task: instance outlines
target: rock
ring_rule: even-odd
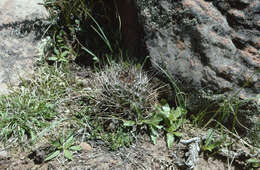
[[[155,69],[157,65],[166,70],[176,81],[183,90],[191,96],[189,104],[191,111],[201,107],[201,101],[210,96],[213,102],[216,101],[214,97],[220,94],[227,96],[235,95],[246,101],[246,99],[255,99],[260,92],[260,14],[260,0],[232,0],[228,1],[224,0],[179,0],[175,1],[171,0],[128,0],[120,4],[119,8],[127,8],[127,11],[119,12],[122,20],[126,19],[128,21],[121,21],[127,26],[122,25],[124,39],[129,37],[138,41],[141,48],[145,47]],[[250,104],[244,104],[240,112],[244,112],[240,119],[243,120],[248,116],[253,116],[260,117],[260,107],[255,101]],[[134,33],[138,25],[143,26],[143,33],[140,40],[140,34]],[[131,48],[132,41],[124,41],[126,47]],[[128,15],[129,11],[134,14],[137,6],[137,14]],[[251,124],[248,117],[247,125]],[[136,7],[129,5],[135,3]],[[134,44],[132,48],[137,48]]]
[[[222,9],[222,13],[218,8],[219,4],[214,1],[214,3],[202,0],[197,1],[185,0],[174,2],[169,0],[147,1],[137,0],[141,21],[144,25],[145,37],[145,44],[153,61],[168,71],[176,79],[180,81],[185,90],[193,89],[198,91],[202,89],[207,92],[210,91],[215,94],[227,93],[231,94],[241,88],[243,93],[248,97],[254,97],[260,93],[259,83],[260,81],[260,74],[257,74],[250,79],[253,74],[260,68],[259,46],[260,38],[260,32],[256,23],[258,18],[257,11],[260,11],[257,7],[260,3],[258,0],[250,3],[245,3],[248,1],[239,1],[238,4],[225,1],[227,8]],[[243,6],[247,6],[241,10],[239,4],[243,4]],[[243,87],[249,79],[250,85]]]
[[[47,156],[46,151],[45,152],[44,148],[39,148],[39,149],[34,151],[28,155],[28,158],[32,160],[34,160],[32,161],[36,164],[40,164],[44,162],[44,160]]]
[[[46,28],[42,24],[42,19],[46,18],[47,12],[44,7],[38,4],[39,3],[44,1],[40,0],[0,0],[0,41],[1,39],[0,48],[0,94],[8,93],[7,84],[12,83],[16,83],[19,81],[19,77],[26,77],[30,76],[33,71],[33,63],[37,55],[37,44],[42,35]]]
[[[80,145],[82,149],[82,151],[92,151],[92,149],[93,149],[91,145],[85,142],[81,142],[83,143],[80,143]]]
[[[0,160],[7,159],[8,157],[8,152],[4,150],[2,151],[0,151]]]

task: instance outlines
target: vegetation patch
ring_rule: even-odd
[[[25,80],[21,78],[21,82],[18,87],[12,87],[12,92],[7,95],[0,96],[0,143],[4,145],[0,148],[10,149],[13,145],[20,149],[32,151],[39,148],[38,145],[42,145],[46,153],[39,163],[51,161],[56,159],[73,162],[75,157],[83,153],[83,149],[79,143],[93,142],[115,153],[127,148],[132,149],[133,145],[139,142],[147,135],[153,144],[163,140],[169,151],[173,155],[174,163],[179,167],[192,168],[202,152],[205,157],[216,156],[236,160],[235,162],[244,162],[242,167],[251,168],[259,167],[259,150],[249,141],[242,139],[236,131],[236,125],[240,123],[237,112],[241,108],[241,104],[235,100],[224,99],[219,102],[215,110],[210,111],[206,108],[198,114],[190,113],[186,103],[187,97],[176,84],[174,79],[162,68],[157,67],[167,78],[170,83],[173,100],[169,101],[164,100],[162,94],[164,87],[162,82],[143,69],[143,65],[120,60],[117,53],[121,50],[116,42],[110,39],[111,35],[117,37],[100,24],[99,20],[110,22],[107,14],[116,16],[116,11],[111,13],[110,9],[101,8],[105,2],[101,1],[84,0],[66,1],[45,0],[44,5],[49,11],[51,24],[45,32],[48,37],[40,48],[42,57],[31,80]],[[87,57],[83,60],[96,66],[89,68],[85,66],[81,67],[74,62],[79,57]],[[246,151],[240,152],[233,147],[238,143],[250,149],[250,153]],[[174,153],[173,149],[187,153],[182,157]],[[218,125],[207,133],[203,133],[213,123]],[[231,122],[231,129],[224,126],[225,122]],[[196,127],[194,132],[194,125],[201,126],[203,130]],[[193,125],[189,121],[188,116],[192,117]],[[176,158],[183,158],[182,162]],[[113,0],[112,7],[116,6]],[[230,149],[234,155],[230,154]]]

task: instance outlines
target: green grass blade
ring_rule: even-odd
[[[48,156],[47,157],[45,160],[46,161],[52,160],[53,159],[59,155],[60,154],[60,150],[58,150],[52,153]]]

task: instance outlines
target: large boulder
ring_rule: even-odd
[[[182,82],[184,87],[198,90],[211,91],[214,93],[230,93],[242,88],[240,95],[243,97],[256,97],[260,92],[260,74],[256,74],[256,70],[260,68],[260,0],[251,1],[227,1],[221,0],[217,1],[191,0],[171,1],[173,0],[137,0],[137,5],[139,9],[139,16],[145,32],[145,44],[153,61],[166,69],[169,73]]]
[[[46,29],[43,25],[43,20],[47,18],[47,12],[44,7],[38,4],[43,2],[43,0],[0,0],[0,66],[0,95],[3,94],[9,93],[8,84],[18,84],[21,77],[26,78],[30,77],[33,72],[33,65],[38,55],[37,44]]]
[[[250,107],[246,104],[240,107],[246,111],[246,117],[251,113],[251,119],[256,120],[260,117],[259,107],[260,103],[259,95],[260,93],[260,1],[258,0],[186,0],[127,0],[119,2],[119,12],[123,23],[122,28],[125,47],[130,48],[130,51],[139,51],[135,48],[145,48],[155,68],[159,66],[167,71],[176,81],[185,92],[196,95],[191,99],[191,106],[199,106],[204,95],[208,99],[211,95],[213,102],[219,94],[223,94],[227,96],[235,95],[238,99],[255,99]]]

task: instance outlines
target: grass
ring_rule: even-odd
[[[57,137],[57,134],[66,131],[74,131],[77,137],[86,140],[90,139],[94,140],[99,139],[103,140],[113,150],[123,146],[129,146],[137,137],[140,132],[149,132],[154,142],[160,130],[166,132],[169,148],[172,144],[174,135],[179,136],[176,130],[183,124],[176,119],[186,112],[180,108],[172,109],[168,105],[161,106],[158,100],[159,86],[151,83],[149,78],[145,72],[135,65],[122,62],[106,66],[102,69],[95,71],[87,71],[84,69],[80,71],[89,75],[89,79],[75,75],[82,69],[67,63],[50,65],[46,64],[39,66],[31,80],[22,80],[19,86],[14,88],[11,94],[0,97],[0,126],[2,130],[0,134],[0,141],[6,144],[11,142],[19,144],[27,144],[35,142],[43,138]],[[70,69],[79,70],[74,72]]]
[[[50,35],[53,42],[53,46],[48,50],[57,54],[55,55],[50,55],[45,58],[48,60],[55,61],[70,60],[74,60],[76,56],[82,60],[86,60],[91,63],[95,63],[100,61],[103,54],[110,54],[117,53],[118,46],[118,42],[120,38],[119,19],[111,20],[111,18],[117,18],[118,14],[116,8],[116,1],[107,2],[102,0],[98,1],[92,0],[87,1],[83,0],[69,0],[65,1],[63,0],[59,1],[53,0],[44,0],[43,6],[49,11],[50,15],[49,21],[51,23],[46,33]],[[115,30],[110,27],[111,24],[118,25],[118,30]],[[105,8],[105,6],[109,6],[111,8]],[[106,23],[102,25],[98,23]],[[110,3],[109,5],[106,3]]]
[[[0,96],[0,143],[22,146],[29,144],[33,146],[43,139],[51,148],[45,162],[63,155],[67,160],[73,160],[73,152],[80,151],[77,141],[102,140],[106,146],[113,150],[129,146],[138,139],[141,134],[147,134],[151,137],[151,141],[156,144],[157,139],[163,135],[170,149],[175,141],[184,135],[180,132],[187,121],[186,117],[188,113],[186,102],[186,96],[181,90],[170,75],[165,70],[158,66],[157,67],[168,79],[174,92],[175,102],[169,101],[176,105],[171,106],[165,101],[160,99],[160,94],[163,87],[161,82],[153,81],[153,77],[143,70],[143,65],[123,61],[115,62],[115,57],[108,57],[113,53],[120,50],[114,48],[114,41],[110,42],[105,30],[92,15],[96,5],[102,5],[103,1],[93,2],[90,8],[84,0],[68,1],[62,1],[46,0],[44,4],[51,14],[51,24],[48,31],[49,37],[42,48],[42,57],[41,62],[36,69],[34,77],[30,80],[21,80],[19,87],[13,87],[11,94]],[[232,100],[224,100],[213,114],[210,119],[205,118],[210,112],[206,109],[199,113],[194,119],[194,124],[207,126],[214,122],[221,125],[232,117],[232,132],[239,123],[237,112],[241,105],[232,96]],[[101,52],[94,51],[88,46],[82,42],[82,35],[88,31],[82,29],[87,25],[101,39],[97,44],[103,43],[101,47],[106,49]],[[91,55],[93,60],[101,65],[101,60],[109,62],[91,71],[86,68],[77,66],[74,62],[75,58],[84,55],[83,50]],[[220,140],[213,138],[213,130],[208,135],[206,140],[201,143],[202,152],[216,152],[225,141],[223,133]],[[260,163],[252,159],[247,162],[255,166]],[[106,9],[102,9],[101,13],[107,13]],[[99,56],[105,56],[105,59]]]

